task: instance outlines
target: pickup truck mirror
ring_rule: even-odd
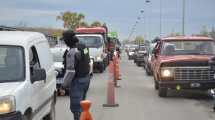
[[[157,56],[158,52],[158,49],[154,49],[153,48],[152,53],[155,57],[156,59],[158,55]]]
[[[156,49],[153,49],[152,52],[152,54],[156,54]]]
[[[34,82],[46,80],[46,73],[45,69],[33,69],[31,77],[31,82],[34,83]]]

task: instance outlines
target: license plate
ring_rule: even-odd
[[[63,78],[57,78],[56,83],[59,84],[63,84]]]
[[[189,85],[193,88],[198,88],[202,85],[199,83],[192,83]]]

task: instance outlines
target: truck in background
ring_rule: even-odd
[[[89,28],[77,28],[75,31],[80,42],[84,43],[89,49],[91,59],[93,60],[94,67],[94,71],[98,70],[101,74],[103,72],[108,64],[108,56],[107,43],[108,45],[107,36],[107,29],[103,27],[93,27]]]

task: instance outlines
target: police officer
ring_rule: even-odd
[[[67,53],[66,56],[66,69],[73,70],[75,70],[75,74],[74,78],[70,78],[72,79],[70,85],[70,109],[74,116],[74,120],[79,120],[82,109],[81,110],[80,102],[86,98],[86,96],[88,89],[90,81],[90,77],[89,73],[90,69],[90,64],[89,66],[90,61],[89,52],[85,45],[81,44],[78,44],[78,39],[73,31],[65,31],[63,34],[63,38],[65,42],[66,45],[70,48]]]

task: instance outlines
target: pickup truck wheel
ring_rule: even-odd
[[[166,97],[167,95],[167,88],[163,88],[159,87],[158,95],[161,97]]]
[[[155,76],[153,76],[154,80],[154,86],[155,90],[158,90],[159,89],[159,85],[157,80]]]
[[[51,104],[51,110],[49,114],[43,119],[45,120],[55,120],[56,118],[56,112],[54,99]]]
[[[149,76],[151,76],[152,75],[149,70],[150,69],[145,67],[146,74]]]
[[[158,90],[159,88],[158,82],[155,80],[154,81],[154,86],[155,90]]]
[[[105,68],[104,67],[104,63],[102,63],[99,68],[99,72],[102,73],[103,73],[103,72]]]

